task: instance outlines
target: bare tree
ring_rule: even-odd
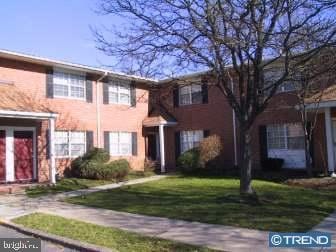
[[[139,65],[155,67],[164,63],[167,67],[158,74],[166,74],[168,68],[179,69],[181,74],[187,70],[202,69],[210,69],[216,85],[227,99],[230,105],[234,109],[239,125],[240,145],[240,165],[241,169],[240,190],[241,194],[255,194],[251,184],[251,143],[250,130],[258,115],[263,112],[277,89],[288,77],[290,67],[293,63],[299,65],[314,56],[322,49],[334,43],[336,30],[334,15],[336,1],[314,0],[194,0],[100,0],[98,7],[101,14],[122,16],[128,22],[125,26],[113,30],[113,39],[109,39],[106,30],[96,30],[95,34],[99,49],[120,59],[127,57],[135,57],[143,62]],[[281,74],[266,85],[264,81],[264,72],[273,64],[277,64],[277,69]],[[313,48],[307,50],[302,46],[301,41],[309,41]],[[231,89],[231,78],[235,80],[235,91]]]

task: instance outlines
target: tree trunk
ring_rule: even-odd
[[[310,140],[308,136],[305,136],[305,155],[306,167],[307,175],[310,177],[312,177],[313,174],[312,167],[313,169],[312,164],[312,159],[310,151]]]
[[[250,195],[254,194],[254,191],[251,184],[252,180],[251,172],[252,168],[251,157],[251,138],[249,130],[242,126],[240,132],[240,153],[241,159],[240,157],[241,162],[240,169],[241,167],[240,186],[240,194],[243,195]]]

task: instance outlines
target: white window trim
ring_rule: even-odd
[[[60,155],[58,156],[55,151],[55,158],[58,159],[66,159],[79,157],[77,155],[75,156],[71,155],[71,143],[72,145],[71,138],[71,133],[74,132],[80,132],[84,133],[84,153],[86,152],[87,142],[85,131],[75,131],[59,130],[55,130],[55,134],[57,132],[67,132],[68,144],[69,155]],[[56,144],[54,140],[54,144],[56,147]]]
[[[291,126],[291,123],[288,123],[284,124],[275,124],[282,127],[284,131],[284,137],[285,139],[284,144],[284,148],[269,148],[269,141],[268,137],[269,127],[266,126],[267,148],[268,151],[285,150],[298,150],[298,149],[289,149],[288,146],[289,139],[288,135],[288,131],[287,126],[288,128],[290,124]],[[296,124],[295,122],[294,124]],[[271,126],[270,124],[269,126]]]
[[[131,88],[131,84],[126,82],[125,83],[113,82],[112,80],[108,86],[108,102],[109,104],[126,105],[131,106],[132,100]],[[120,100],[121,94],[126,94],[125,92],[121,92],[121,86],[127,86],[128,90],[127,96],[128,94],[129,96],[129,102],[121,102],[121,98]],[[110,89],[113,87],[111,86],[115,86],[117,87],[117,91],[112,93],[117,93],[117,102],[111,101],[110,96]]]
[[[54,85],[62,85],[66,86],[63,84],[59,84],[54,82],[54,78],[55,72],[65,73],[70,74],[72,74],[84,77],[84,95],[81,99],[81,97],[74,97],[70,96],[71,90],[71,85],[69,84],[67,85],[68,89],[68,96],[56,95],[54,94],[53,97],[54,98],[68,99],[73,100],[77,100],[86,101],[86,73],[84,72],[79,72],[68,70],[61,69],[57,68],[54,68],[53,71],[53,94],[54,92],[55,94],[54,87],[55,89]]]
[[[180,106],[184,106],[193,105],[202,104],[202,102],[198,103],[193,103],[192,98],[192,94],[197,92],[193,92],[192,90],[192,86],[195,85],[199,85],[201,88],[201,93],[202,91],[202,84],[200,83],[194,83],[187,85],[180,87],[179,88],[178,96],[179,95],[178,99],[179,105]],[[184,104],[182,104],[181,93],[181,89],[187,87],[188,87],[189,90],[188,91],[189,99],[190,103]]]
[[[132,132],[122,131],[111,131],[109,134],[109,148],[110,156],[115,157],[129,157],[133,155],[132,150],[133,147]],[[120,134],[122,133],[126,133],[130,134],[130,152],[129,154],[121,154],[120,151]],[[111,142],[111,137],[112,133],[117,133],[118,135],[118,154],[113,154],[111,150],[112,140]]]
[[[187,133],[192,132],[193,134],[193,139],[194,140],[194,136],[195,132],[201,132],[202,134],[200,141],[201,142],[204,138],[204,130],[184,130],[180,132],[180,146],[181,154],[191,149],[185,150],[183,152],[183,138],[182,133],[185,132]],[[193,146],[194,149],[196,147],[194,146],[194,142],[193,140],[193,144],[194,148]]]

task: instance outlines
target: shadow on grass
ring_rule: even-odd
[[[84,196],[67,199],[66,202],[101,208],[140,214],[216,224],[228,225],[265,230],[294,232],[307,231],[321,221],[336,208],[336,194],[332,191],[319,191],[288,186],[265,181],[255,180],[253,185],[258,195],[258,201],[242,198],[239,194],[239,179],[224,177],[206,177],[177,175],[178,176],[152,182],[124,187],[112,190],[103,191]]]

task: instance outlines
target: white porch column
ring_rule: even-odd
[[[55,123],[55,119],[54,118],[50,118],[49,121],[49,147],[50,165],[50,173],[49,171],[50,179],[50,183],[55,184],[56,184],[56,163],[55,159],[54,140]]]
[[[164,140],[164,125],[159,125],[159,131],[160,147],[160,156],[161,168],[161,172],[164,173],[165,171],[165,151],[164,147],[165,149]]]
[[[326,108],[325,109],[325,123],[326,133],[327,151],[328,169],[329,172],[334,172],[335,166],[334,147],[333,139],[332,122],[331,118],[330,107]]]
[[[14,130],[10,128],[9,128],[7,129],[6,130],[6,181],[9,182],[14,182],[15,180],[14,160]]]

